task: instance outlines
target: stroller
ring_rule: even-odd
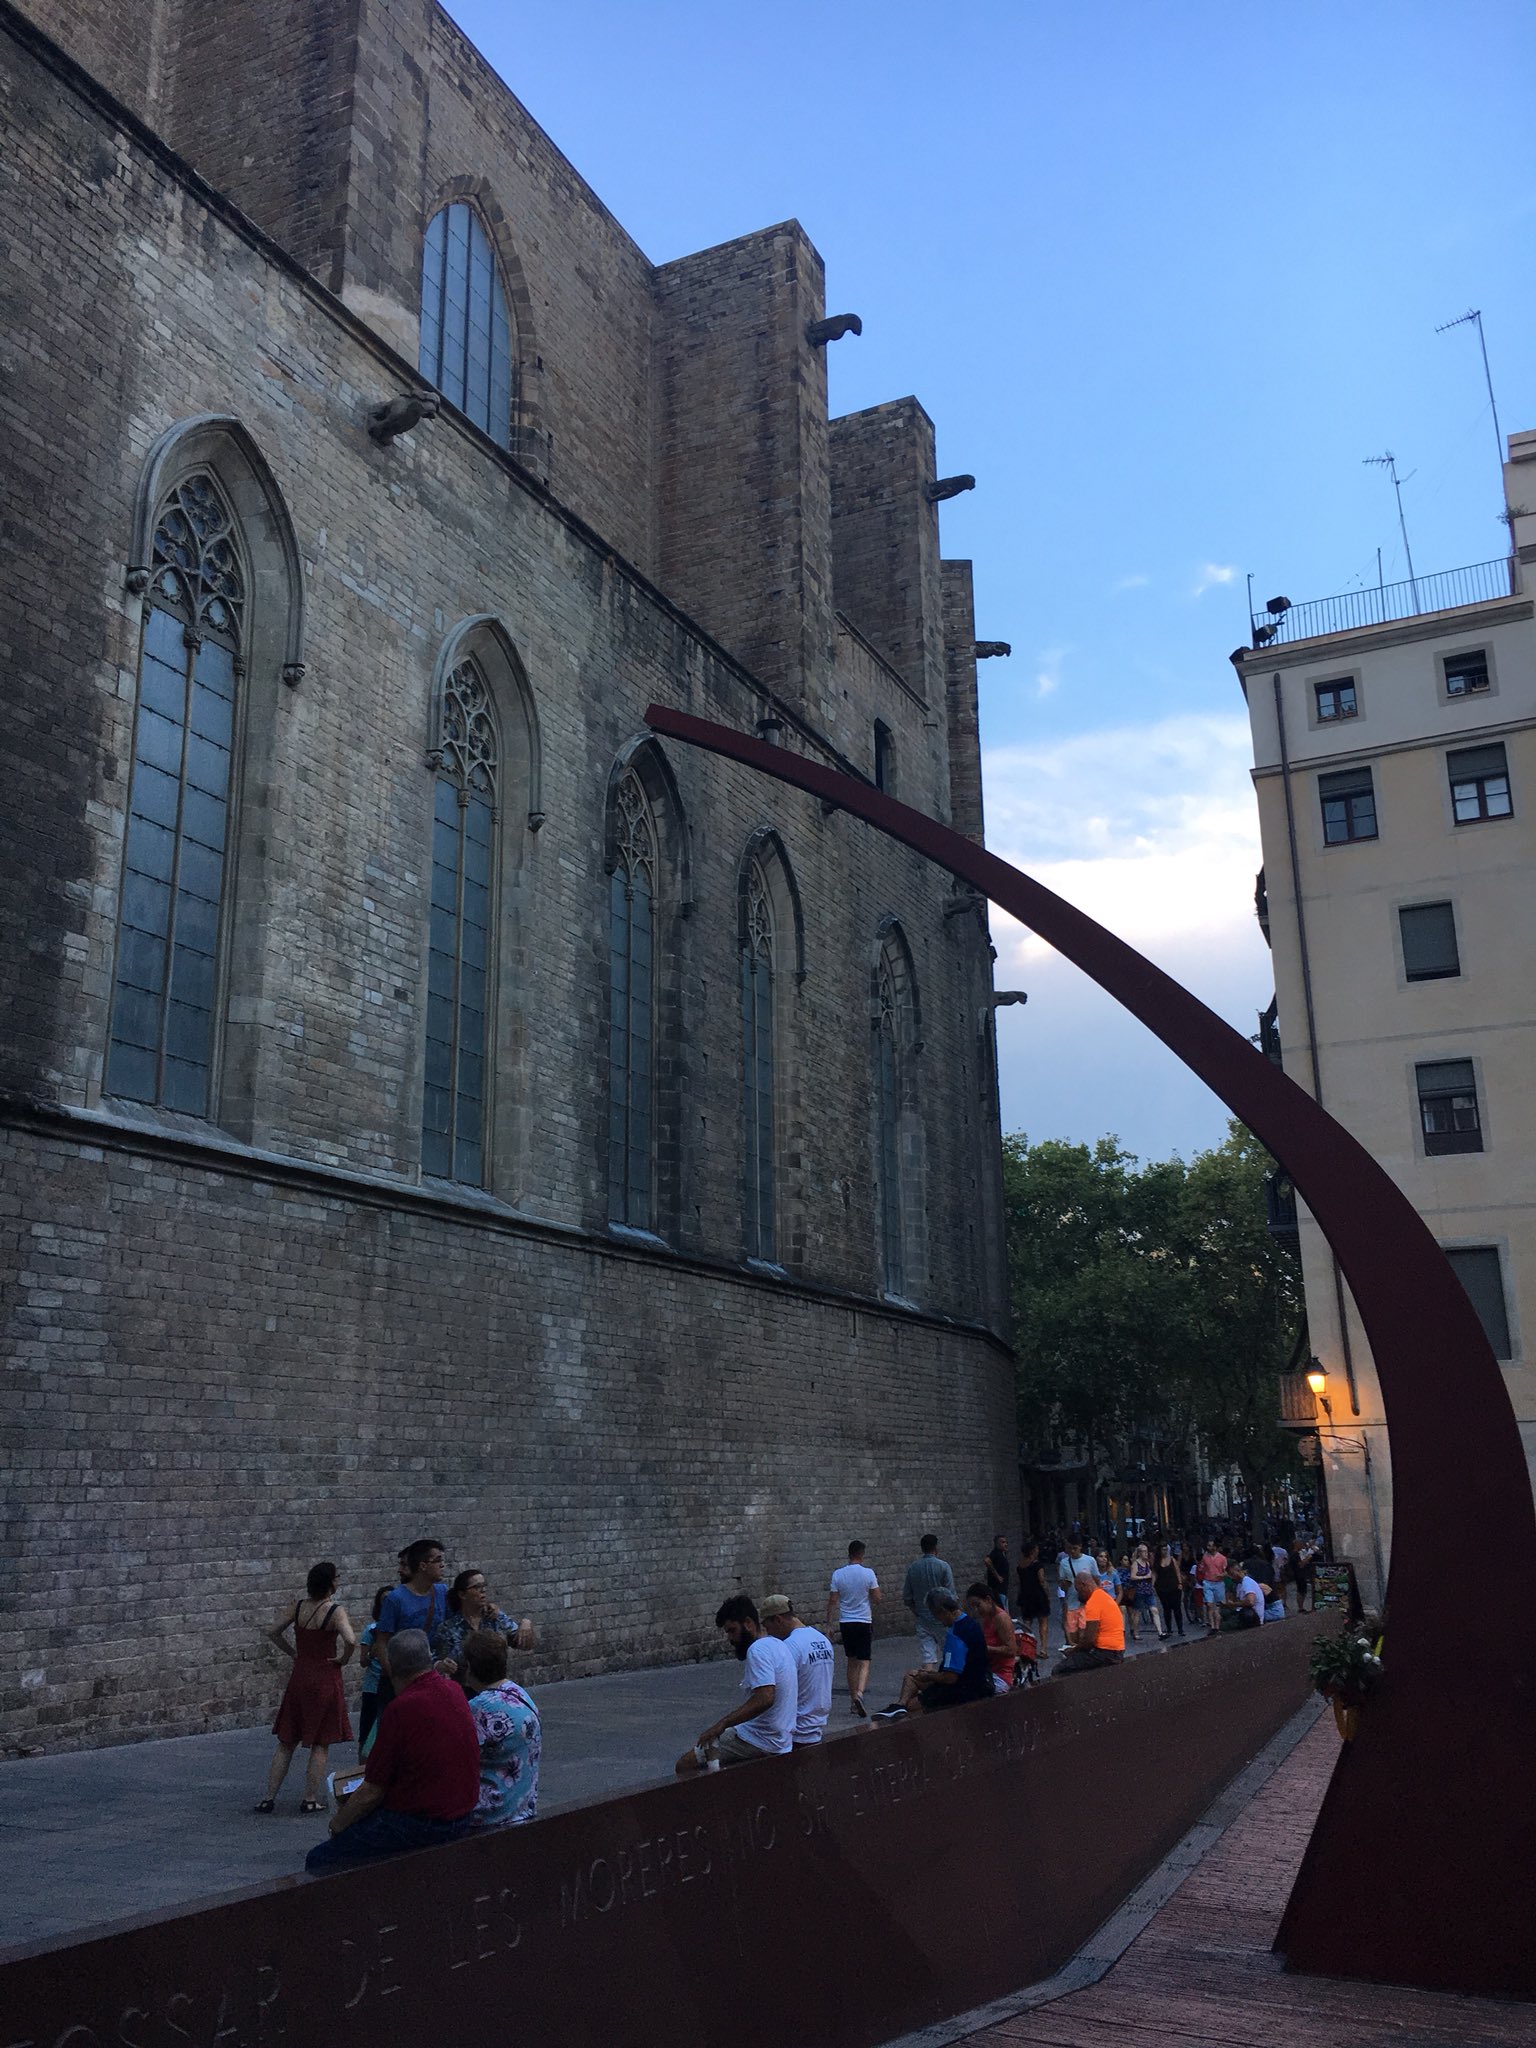
[[[1014,1629],[1018,1652],[1012,1679],[1012,1688],[1018,1689],[1038,1682],[1039,1648],[1037,1638],[1022,1623],[1014,1622]]]

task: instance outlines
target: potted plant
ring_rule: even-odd
[[[1352,1740],[1357,1730],[1359,1710],[1381,1673],[1382,1625],[1375,1616],[1367,1616],[1357,1623],[1346,1622],[1336,1634],[1318,1637],[1311,1650],[1310,1675],[1318,1692],[1331,1701],[1340,1735],[1345,1741]]]

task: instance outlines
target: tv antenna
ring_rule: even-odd
[[[1496,439],[1497,458],[1501,476],[1506,452],[1498,415],[1480,309],[1469,309],[1466,313],[1447,323],[1437,326],[1436,333],[1442,334],[1462,325],[1475,324],[1483,363],[1490,410]],[[1514,544],[1514,516],[1507,506],[1501,516],[1509,529],[1512,553]]]
[[[1389,450],[1381,456],[1363,459],[1367,466],[1381,466],[1388,469],[1395,492],[1399,522],[1415,609],[1419,609],[1416,580],[1401,499],[1401,488],[1403,483],[1410,480],[1416,472],[1410,472],[1407,477],[1399,477],[1394,454]]]

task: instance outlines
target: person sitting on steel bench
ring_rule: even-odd
[[[1058,1660],[1053,1676],[1065,1676],[1123,1661],[1125,1646],[1125,1628],[1123,1612],[1111,1594],[1102,1588],[1091,1572],[1079,1572],[1076,1576],[1076,1591],[1080,1603],[1081,1621],[1073,1635],[1071,1645]]]

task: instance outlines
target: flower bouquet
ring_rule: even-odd
[[[1318,1692],[1331,1701],[1340,1735],[1346,1741],[1354,1738],[1360,1709],[1383,1668],[1381,1652],[1384,1639],[1381,1622],[1376,1616],[1366,1616],[1356,1623],[1346,1622],[1336,1634],[1319,1637],[1312,1646],[1309,1673]]]

